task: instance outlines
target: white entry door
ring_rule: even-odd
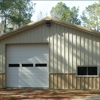
[[[48,63],[49,59],[48,61],[49,56],[48,49],[48,44],[33,44],[35,45],[29,44],[31,45],[8,45],[7,48],[7,87],[44,87],[48,88],[49,86],[49,68]]]

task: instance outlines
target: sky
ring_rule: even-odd
[[[50,12],[53,6],[54,8],[58,2],[62,2],[66,4],[67,6],[71,8],[72,7],[74,6],[79,7],[79,15],[81,15],[83,10],[85,10],[85,6],[86,8],[87,6],[99,1],[100,0],[83,0],[85,1],[81,0],[69,0],[59,1],[61,0],[58,1],[54,0],[56,1],[51,0],[47,1],[48,0],[42,1],[43,0],[38,1],[32,0],[33,3],[36,3],[35,10],[35,12],[32,18],[30,19],[33,21],[37,21],[38,19],[38,15],[40,11],[45,15],[47,14],[47,16],[50,16]]]

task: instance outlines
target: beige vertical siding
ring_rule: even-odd
[[[57,26],[57,72],[60,73],[61,67],[60,68],[61,64],[60,62],[61,56],[60,57],[61,48],[61,43],[60,39],[61,41],[60,34],[60,26],[59,25],[55,25]]]
[[[98,65],[99,68],[100,66],[100,37],[98,37],[94,35],[89,34],[85,32],[79,31],[76,29],[69,28],[52,22],[51,25],[51,27],[47,27],[45,24],[39,25],[28,30],[16,34],[6,38],[0,41],[0,83],[0,87],[6,87],[5,82],[5,74],[4,74],[6,70],[6,48],[5,50],[6,44],[10,44],[29,43],[49,43],[49,65],[50,83],[50,88],[57,89],[99,89],[100,87],[100,78],[98,77],[76,77],[76,69],[77,65]]]
[[[1,40],[0,51],[0,73],[2,73],[3,60],[2,49],[2,42]]]
[[[3,80],[2,82],[3,76],[4,75],[0,74],[0,88],[4,87],[3,86],[2,84]]]
[[[65,53],[64,55],[66,56],[63,58],[65,58],[64,63],[64,68],[65,66],[64,71],[66,73],[68,73],[68,59],[69,61],[68,56],[68,28],[65,28],[65,36],[64,40],[65,44],[64,42],[65,46],[64,45]]]
[[[5,86],[5,45],[2,44],[5,42],[1,41],[0,50],[0,88],[4,88]]]
[[[2,88],[5,88],[6,86],[6,75],[4,74],[2,74]]]
[[[50,84],[50,89],[100,89],[99,82],[100,76],[99,74],[99,77],[76,77],[76,75],[74,74],[70,74],[66,73],[68,74],[62,73],[63,74],[59,73],[61,74],[57,73],[53,74],[55,73],[51,73],[50,76],[50,81],[51,79]]]

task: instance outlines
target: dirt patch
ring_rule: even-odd
[[[81,96],[82,97],[94,95],[98,95],[100,94],[100,90],[59,90],[45,89],[40,89],[42,90],[36,89],[38,90],[31,88],[22,88],[18,89],[1,89],[0,92],[0,100],[16,100],[27,99],[31,98],[29,99],[38,98],[42,98],[44,100],[50,99],[55,100],[61,99],[62,100],[70,100],[72,98]]]

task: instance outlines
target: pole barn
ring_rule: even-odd
[[[100,89],[100,33],[80,26],[71,24],[66,22],[60,21],[56,19],[48,17],[45,18],[40,20],[36,22],[30,23],[29,24],[25,26],[4,34],[0,36],[0,88],[6,88],[11,87],[9,88],[20,87],[26,87],[52,89]]]

